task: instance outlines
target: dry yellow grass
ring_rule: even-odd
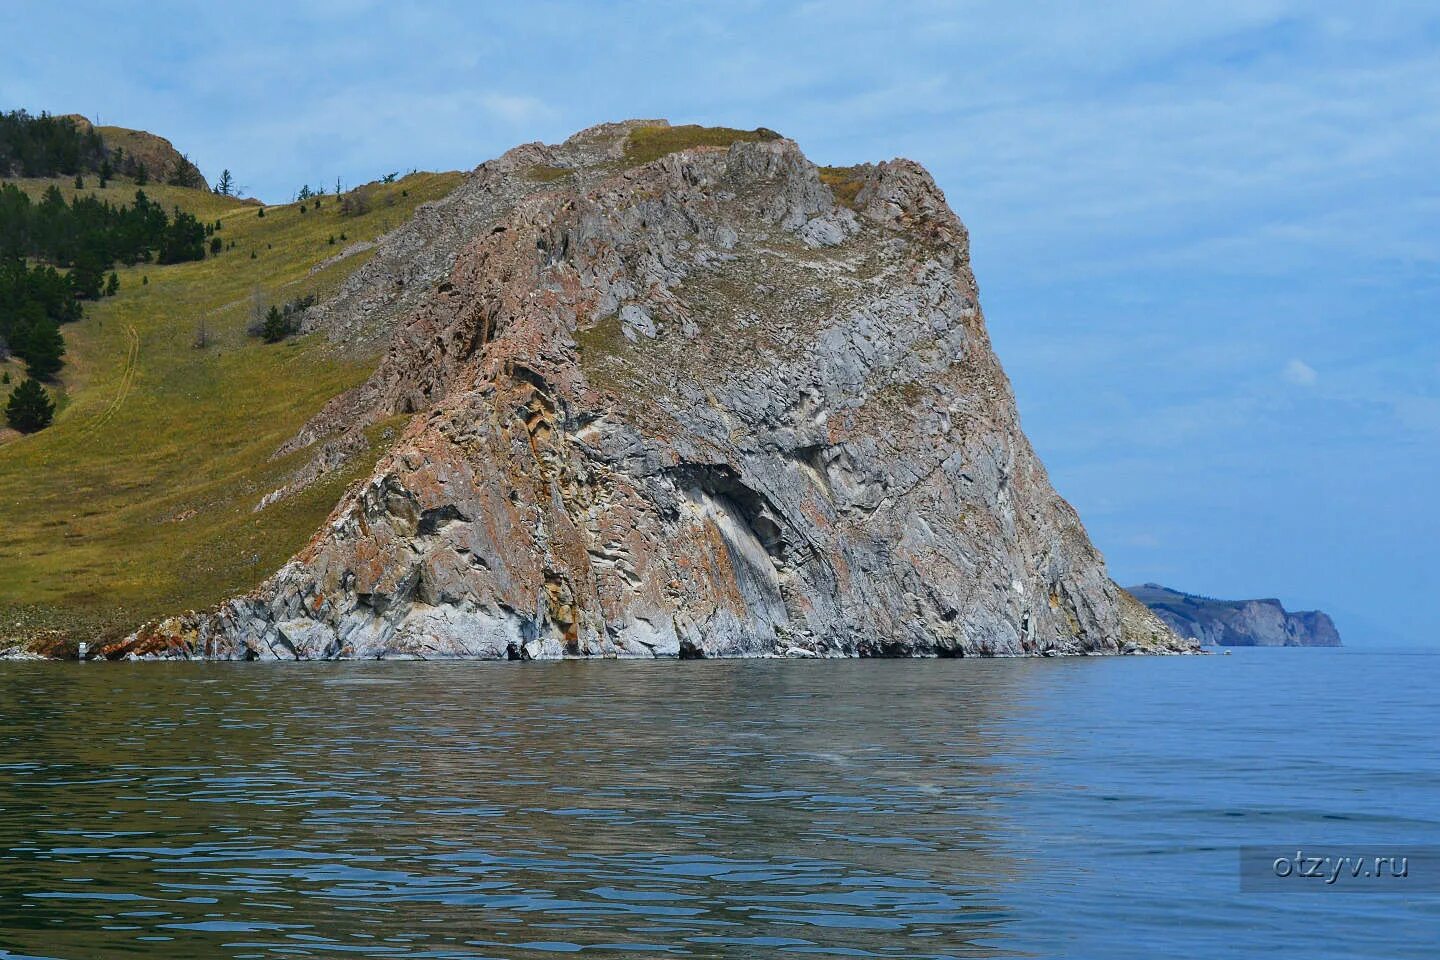
[[[257,288],[267,306],[310,292],[325,296],[364,260],[360,253],[311,273],[312,268],[356,242],[373,239],[406,219],[417,204],[448,194],[462,179],[458,174],[418,174],[371,189],[372,202],[364,215],[342,217],[337,199],[265,208],[191,189],[154,185],[143,188],[154,200],[220,223],[225,252],[198,263],[120,268],[121,293],[86,308],[85,318],[64,328],[67,352],[55,425],[37,434],[0,443],[0,638],[47,628],[114,633],[149,617],[209,604],[250,588],[301,546],[364,464],[258,514],[252,508],[299,460],[270,462],[270,454],[330,397],[365,378],[374,360],[338,357],[318,336],[268,345],[246,335]],[[114,181],[102,195],[130,203],[136,185]],[[38,195],[53,181],[19,181],[23,189]],[[193,345],[202,320],[211,342],[204,350]],[[0,364],[18,381],[19,364]],[[75,192],[70,181],[54,181],[69,195]],[[377,441],[397,424],[376,427]]]
[[[827,166],[819,168],[819,179],[831,190],[836,202],[853,209],[857,208],[857,196],[864,184],[864,180],[859,167],[839,167]]]

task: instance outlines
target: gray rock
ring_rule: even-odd
[[[632,124],[592,128],[557,148],[529,145],[481,168],[465,187],[380,244],[372,264],[311,322],[339,337],[363,329],[388,329],[387,353],[366,385],[333,404],[286,449],[324,442],[305,484],[370,422],[401,412],[416,415],[368,480],[349,491],[309,545],[253,592],[210,611],[144,628],[145,649],[218,657],[410,657],[1023,655],[1189,650],[1157,618],[1113,584],[1073,509],[1057,495],[1019,426],[1010,386],[990,347],[969,262],[968,235],[925,170],[903,159],[857,169],[865,179],[850,208],[839,204],[794,143],[780,140],[680,151],[638,168],[617,164]],[[534,189],[516,184],[524,164],[572,166],[578,174]],[[383,293],[389,275],[404,276],[403,292]]]

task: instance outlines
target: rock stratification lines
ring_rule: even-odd
[[[677,151],[642,165],[625,162],[634,122],[592,129],[555,148],[529,144],[482,168],[417,235],[432,236],[425,271],[444,270],[421,294],[384,273],[417,239],[396,230],[371,262],[378,265],[317,316],[330,331],[373,329],[388,287],[407,290],[386,329],[388,351],[368,383],[333,402],[287,449],[314,448],[316,476],[354,445],[358,431],[384,417],[413,412],[411,423],[368,479],[348,492],[309,545],[247,597],[145,628],[125,644],[131,652],[232,658],[413,657],[1005,655],[1184,649],[1170,631],[1113,584],[1072,508],[1056,494],[1019,426],[1012,393],[985,333],[965,230],[926,171],[906,160],[822,172],[791,141],[770,137]]]

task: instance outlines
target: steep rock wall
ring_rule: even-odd
[[[310,545],[255,591],[212,610],[147,627],[125,644],[125,651],[234,658],[397,657],[1008,655],[1187,649],[1156,619],[1112,583],[1073,510],[1056,494],[1019,426],[1012,393],[984,331],[965,230],[925,170],[905,160],[848,170],[844,205],[790,140],[684,150],[636,168],[613,163],[629,127],[619,124],[578,135],[596,159],[587,175],[519,194],[470,220],[447,275],[397,322],[377,373],[294,441],[297,448],[326,437],[333,450],[378,416],[415,411],[411,424],[369,479],[347,493]]]

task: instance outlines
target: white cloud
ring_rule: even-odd
[[[1306,387],[1314,385],[1318,379],[1318,372],[1303,360],[1296,358],[1291,358],[1283,368],[1282,375],[1285,380],[1293,385]]]

